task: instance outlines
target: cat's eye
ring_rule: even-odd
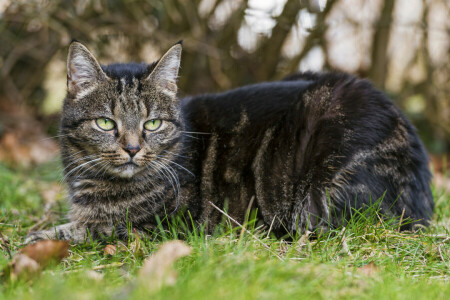
[[[96,123],[99,128],[106,131],[109,131],[115,128],[116,126],[115,122],[110,119],[106,118],[98,118],[97,120],[96,118]]]
[[[150,131],[154,131],[160,128],[162,124],[162,120],[157,119],[153,119],[144,123],[144,127],[145,129]]]

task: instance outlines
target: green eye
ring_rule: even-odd
[[[96,118],[96,123],[99,128],[106,131],[109,131],[115,128],[116,126],[115,122],[107,118],[98,118],[97,120]]]
[[[162,124],[162,120],[156,119],[152,119],[154,120],[150,120],[144,123],[144,127],[145,129],[150,131],[154,131],[160,128]]]

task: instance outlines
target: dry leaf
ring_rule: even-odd
[[[5,250],[8,254],[10,258],[12,257],[11,254],[10,249],[10,245],[8,237],[3,235],[1,231],[0,232],[0,249]]]
[[[116,252],[117,251],[116,246],[112,245],[106,245],[104,249],[104,255],[106,256],[108,255],[113,256]]]
[[[359,272],[367,276],[372,276],[379,272],[379,268],[372,262],[369,263],[363,266],[358,268],[358,272]]]
[[[57,262],[69,255],[68,249],[70,244],[66,241],[60,241],[44,240],[31,245],[29,245],[21,249],[18,254],[16,254],[8,265],[5,271],[9,273],[12,280],[19,278],[30,278],[35,275],[39,274],[42,269],[51,262]]]
[[[69,243],[66,241],[43,240],[34,244],[28,245],[20,250],[20,253],[24,254],[33,259],[42,267],[44,267],[51,262],[54,261],[58,262],[69,255]]]
[[[17,254],[13,259],[10,265],[10,276],[13,281],[20,277],[25,278],[30,278],[35,275],[39,274],[40,270],[40,265],[33,259],[24,254]]]
[[[300,237],[299,242],[300,245],[306,245],[309,240],[310,235],[311,237],[312,232],[308,230],[306,230],[304,234]]]
[[[158,289],[164,285],[173,285],[176,281],[177,272],[173,268],[173,264],[180,258],[189,255],[193,249],[183,242],[178,240],[173,241],[165,242],[160,247],[158,251],[145,260],[144,264],[138,275],[139,280],[148,288],[154,290]]]
[[[130,243],[129,250],[136,256],[142,256],[145,254],[144,250],[141,246],[141,241],[138,235],[136,235],[136,237],[134,241]]]

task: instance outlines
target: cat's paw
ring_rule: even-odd
[[[29,244],[33,244],[41,240],[55,239],[54,236],[51,231],[35,231],[37,232],[32,232],[28,234],[23,243],[25,245]]]

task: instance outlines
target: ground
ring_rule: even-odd
[[[418,232],[398,232],[398,220],[380,221],[374,209],[363,212],[355,212],[355,217],[346,227],[311,238],[307,234],[291,237],[289,241],[277,239],[251,221],[245,224],[247,232],[238,227],[233,229],[224,215],[224,226],[212,236],[207,236],[201,231],[186,231],[182,221],[174,221],[168,230],[161,229],[147,237],[133,236],[120,247],[114,239],[105,243],[91,242],[76,246],[71,244],[68,257],[45,268],[41,274],[28,278],[12,278],[8,270],[12,256],[17,254],[28,231],[63,223],[68,206],[65,200],[65,190],[57,158],[54,163],[48,163],[33,169],[15,170],[0,164],[0,230],[3,236],[0,245],[0,299],[146,299],[274,299],[349,299],[450,299],[450,194],[434,187],[433,191],[436,204],[435,215],[431,226]],[[192,248],[192,253],[176,261],[165,285],[158,284],[155,280],[139,276],[144,261],[165,242],[173,239],[181,239]],[[115,245],[117,251],[112,255],[106,255],[104,251],[106,244]]]

